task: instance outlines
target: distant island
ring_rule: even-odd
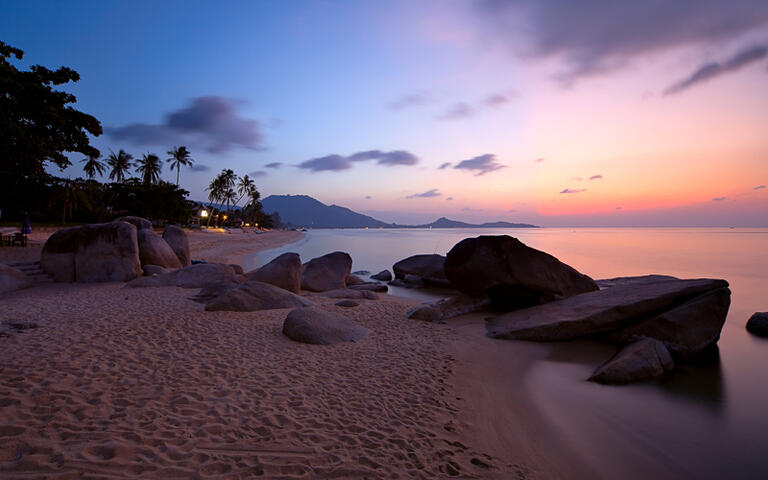
[[[387,223],[338,205],[327,205],[307,195],[272,195],[263,199],[262,204],[264,212],[268,214],[279,213],[282,222],[286,225],[294,227],[329,228],[540,228],[535,225],[502,221],[479,224],[473,224],[452,220],[442,217],[429,224],[417,225],[402,225],[394,223]]]

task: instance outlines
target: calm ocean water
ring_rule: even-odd
[[[688,278],[707,277],[727,279],[732,287],[732,303],[719,345],[720,357],[704,364],[680,365],[674,375],[664,382],[620,387],[606,387],[583,381],[610,352],[601,347],[568,343],[554,345],[548,358],[536,364],[526,379],[538,404],[565,438],[607,478],[768,478],[768,340],[749,335],[743,326],[754,311],[768,311],[768,229],[672,228],[545,228],[537,229],[313,230],[297,243],[258,254],[246,268],[254,268],[289,250],[299,253],[304,261],[336,250],[347,251],[353,258],[353,270],[365,269],[375,273],[408,256],[419,253],[445,253],[461,239],[481,235],[511,234],[530,246],[549,253],[595,279],[656,273]],[[420,296],[412,291],[392,289],[393,295]]]

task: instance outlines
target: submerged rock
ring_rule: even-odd
[[[313,259],[303,265],[302,271],[301,288],[309,291],[320,292],[330,290],[346,288],[347,280],[351,270],[352,260],[348,253],[341,252],[335,252]]]
[[[472,296],[488,295],[495,307],[507,310],[513,310],[541,304],[578,294],[599,290],[594,280],[563,263],[553,256],[527,246],[515,238],[505,235],[500,236],[482,236],[463,240],[457,244],[448,252],[445,262],[445,275],[452,285],[462,293]]]
[[[249,278],[258,281],[271,284],[294,293],[299,293],[301,289],[301,283],[302,267],[300,257],[297,253],[289,252],[277,257],[257,270],[249,274]]]
[[[405,313],[408,318],[418,319],[428,321],[434,321],[452,318],[463,314],[470,313],[482,310],[490,306],[490,300],[484,297],[470,297],[462,295],[458,295],[415,307]]]
[[[448,287],[451,286],[445,275],[444,268],[446,257],[435,254],[422,254],[415,255],[399,261],[393,265],[393,270],[395,277],[413,285],[418,284],[420,280],[425,285]]]
[[[380,283],[368,282],[364,282],[364,283],[352,285],[349,286],[349,289],[358,290],[365,290],[375,292],[388,292],[388,286]]]
[[[206,311],[234,311],[245,312],[261,310],[302,307],[312,305],[312,302],[279,287],[251,279],[249,279],[238,286],[210,300],[205,307]]]
[[[389,281],[393,278],[391,273],[387,270],[383,270],[378,273],[371,275],[370,279],[381,281]]]
[[[659,378],[674,368],[674,362],[670,353],[662,342],[649,338],[644,338],[625,347],[607,362],[597,369],[589,379],[589,381],[607,384],[623,384]]]
[[[760,336],[764,336],[768,337],[768,312],[755,312],[749,319],[746,325],[746,329],[751,333]]]
[[[366,335],[368,330],[364,327],[343,316],[331,313],[311,307],[293,309],[284,320],[283,333],[288,337],[295,341],[312,344],[330,345],[345,342],[356,342],[362,340]]]
[[[647,283],[626,284],[573,296],[557,301],[508,313],[487,321],[486,328],[488,337],[543,341],[564,340],[607,333],[660,316],[660,312],[665,312],[706,293],[727,287],[728,283],[724,280],[706,279],[666,279]],[[695,328],[696,318],[691,318],[686,325]],[[677,313],[670,314],[676,323],[680,321]],[[704,308],[697,303],[692,308]],[[670,341],[681,341],[682,337]]]

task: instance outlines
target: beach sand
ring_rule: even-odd
[[[253,478],[585,478],[591,473],[558,442],[557,430],[538,414],[524,388],[525,367],[547,353],[538,345],[494,341],[485,337],[480,314],[436,325],[407,319],[404,312],[415,302],[385,295],[351,309],[334,306],[335,300],[312,297],[322,308],[349,316],[371,330],[363,341],[331,346],[306,345],[291,341],[280,332],[288,309],[254,312],[207,312],[190,298],[198,290],[173,287],[125,289],[123,284],[64,284],[46,283],[0,297],[3,320],[0,341],[0,478]],[[250,253],[300,239],[298,232],[278,232],[261,235],[191,234],[193,258],[238,263]]]

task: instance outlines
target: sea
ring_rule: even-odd
[[[660,382],[621,386],[604,386],[585,381],[597,365],[606,359],[606,348],[591,348],[587,342],[564,342],[556,345],[551,354],[531,367],[524,380],[538,407],[566,442],[605,478],[768,478],[768,340],[751,335],[744,328],[753,312],[768,311],[768,228],[525,228],[517,229],[344,229],[310,230],[301,241],[255,255],[246,268],[256,268],[288,250],[299,253],[303,261],[335,251],[348,252],[353,259],[353,270],[378,271],[392,268],[394,262],[415,254],[446,254],[459,240],[482,235],[510,235],[534,248],[544,251],[595,279],[660,273],[685,278],[723,278],[731,284],[732,302],[719,344],[719,354],[698,363],[678,365],[674,374]],[[429,301],[446,293],[391,288],[389,293]]]

